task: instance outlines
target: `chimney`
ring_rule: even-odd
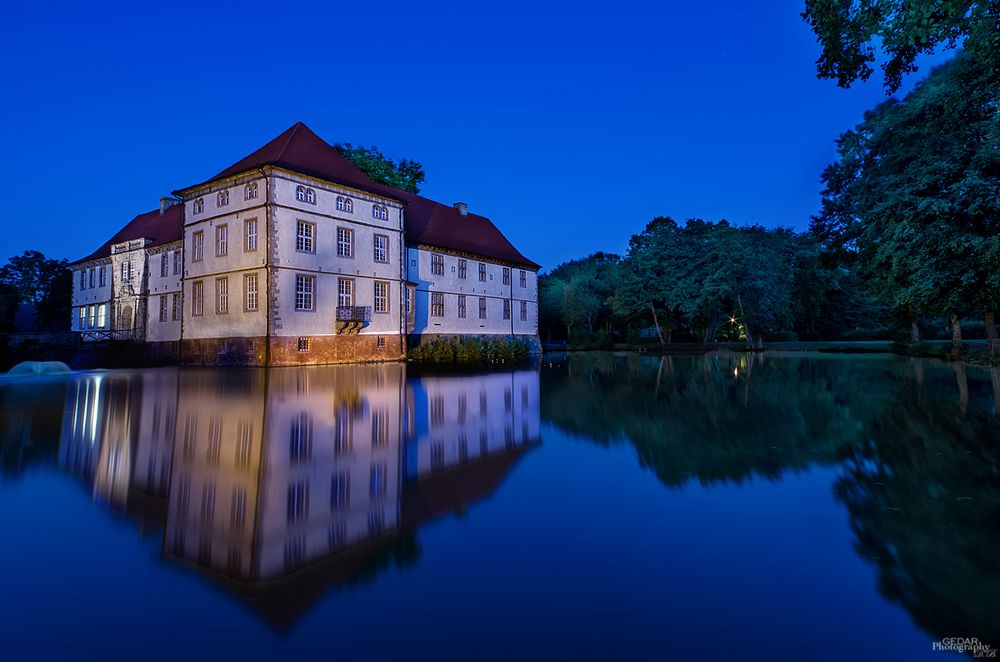
[[[468,215],[468,205],[463,202],[457,202],[452,205],[460,214],[460,215],[464,216]]]
[[[166,210],[175,205],[180,203],[180,200],[172,197],[160,197],[160,214],[162,215]]]

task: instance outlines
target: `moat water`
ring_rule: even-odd
[[[620,659],[946,659],[960,657],[933,646],[949,637],[972,637],[1000,649],[1000,372],[901,357],[725,353],[689,358],[599,354],[546,356],[541,366],[476,374],[420,371],[403,365],[263,369],[98,371],[0,381],[0,659]]]

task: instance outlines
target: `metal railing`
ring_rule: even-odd
[[[135,330],[129,329],[127,330],[92,330],[80,332],[82,342],[103,342],[126,341],[136,340],[137,334]]]
[[[367,323],[371,321],[371,306],[338,306],[336,310],[336,318],[338,322],[358,322]]]

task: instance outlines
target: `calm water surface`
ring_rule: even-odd
[[[0,384],[0,658],[287,659],[951,659],[959,656],[931,649],[943,637],[975,637],[1000,649],[1000,372],[888,356],[764,355],[752,359],[729,353],[697,358],[661,358],[603,354],[548,357],[538,369],[476,374],[419,374],[403,365],[230,370],[178,369],[91,372]]]

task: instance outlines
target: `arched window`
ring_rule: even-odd
[[[217,207],[223,207],[229,204],[229,190],[222,190],[217,195]]]
[[[350,212],[348,213],[353,213],[353,202],[351,198],[345,198],[345,211]]]
[[[296,189],[296,201],[305,201],[306,197],[306,189],[302,186],[298,186]]]
[[[336,209],[342,211],[345,209],[345,201],[343,197],[341,196],[337,196],[336,201]]]
[[[204,198],[199,198],[194,201],[193,208],[193,213],[196,214],[202,213],[204,210]]]
[[[316,204],[316,197],[315,192],[312,188],[307,188],[305,192],[305,201],[310,204]]]
[[[245,200],[249,200],[256,199],[258,195],[258,190],[256,181],[246,185],[245,190]]]
[[[380,207],[377,205],[373,205],[372,208],[372,216],[377,219],[380,218]]]
[[[387,220],[388,216],[388,211],[386,207],[382,205],[381,212],[381,219],[383,220]]]

